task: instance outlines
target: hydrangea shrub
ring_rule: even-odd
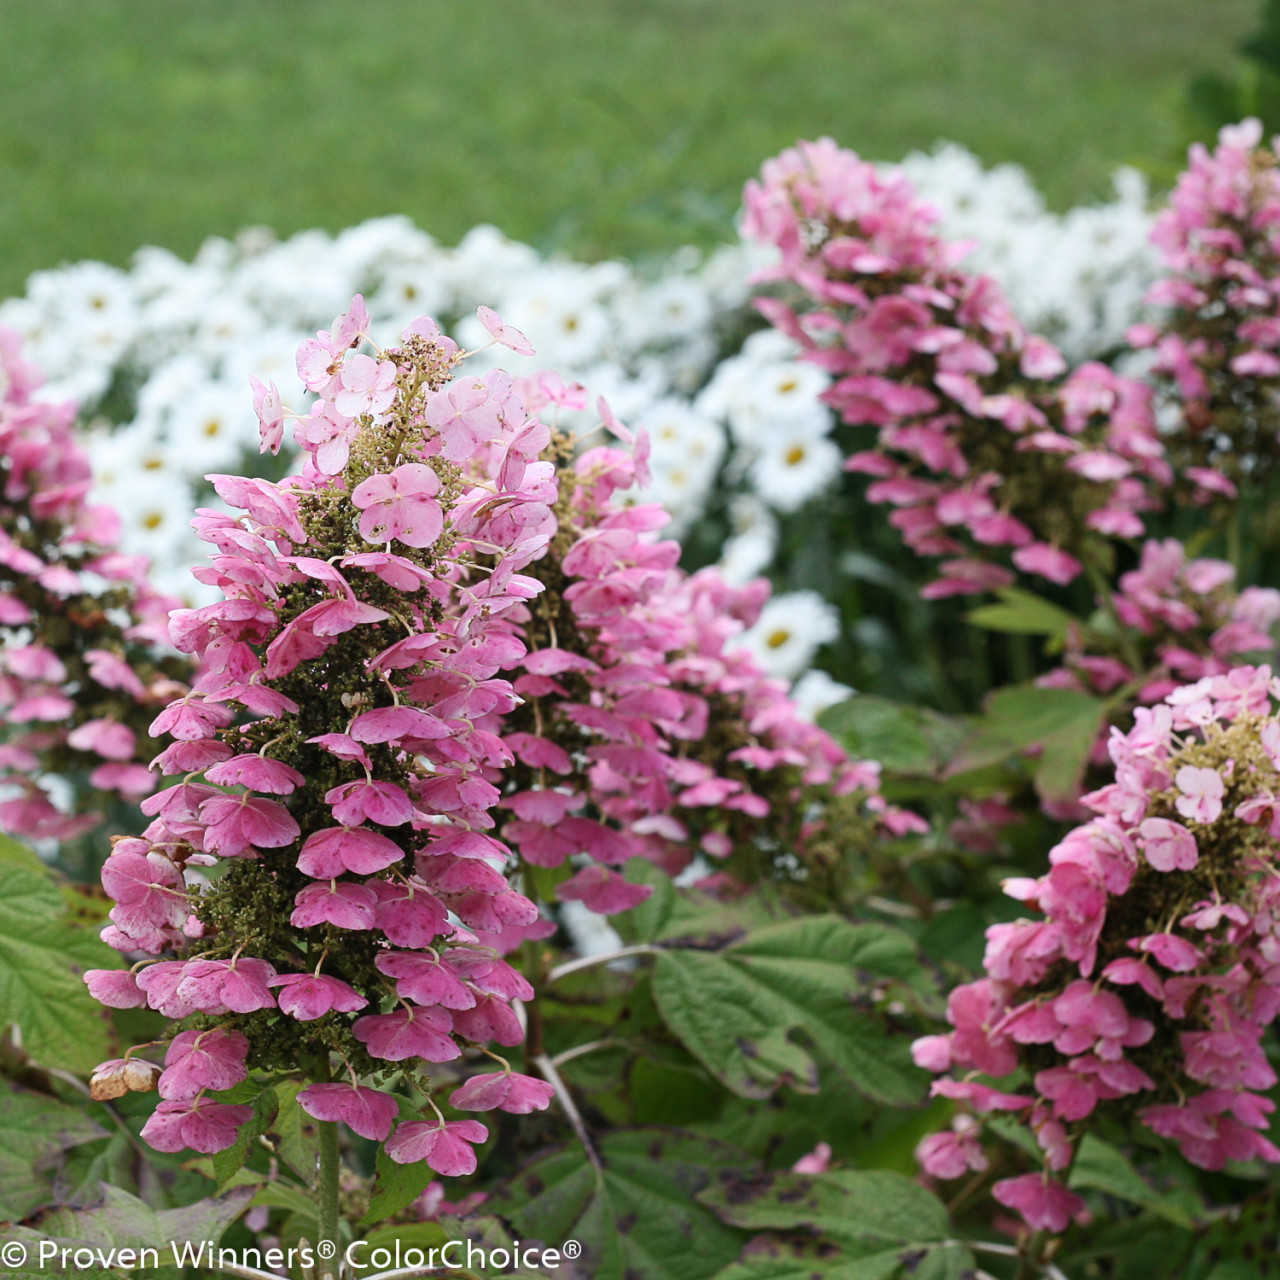
[[[41,377],[23,355],[16,334],[0,329],[0,723],[0,831],[36,840],[70,841],[103,821],[95,805],[117,801],[136,802],[156,785],[146,765],[146,729],[156,710],[190,679],[190,665],[166,649],[166,618],[178,601],[160,594],[149,584],[147,559],[118,549],[119,521],[113,509],[87,501],[92,481],[89,461],[75,434],[76,407],[72,402],[50,403],[34,398]],[[55,795],[50,779],[63,781]]]

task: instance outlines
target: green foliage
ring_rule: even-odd
[[[1072,624],[1079,622],[1073,614],[1048,600],[1020,588],[1006,587],[995,592],[1002,603],[981,606],[968,613],[967,620],[973,624],[991,630],[1017,634],[1040,635],[1058,641],[1063,640]]]
[[[70,922],[68,904],[49,870],[21,845],[0,836],[0,1025],[13,1025],[20,1029],[24,1049],[39,1063],[86,1073],[109,1055],[110,1025],[106,1011],[89,995],[81,976],[87,968],[119,968],[121,958],[98,939],[95,932]]]
[[[1280,1191],[1273,1185],[1257,1190],[1223,1212],[1196,1243],[1186,1267],[1186,1280],[1276,1280],[1280,1275],[1280,1256],[1275,1245],[1280,1235]]]
[[[888,773],[934,777],[940,773],[963,739],[965,731],[961,722],[925,707],[895,702],[869,695],[858,695],[825,711],[820,718],[821,725],[840,741],[853,758],[877,760]]]
[[[1188,87],[1188,104],[1197,123],[1208,134],[1248,116],[1260,117],[1268,134],[1280,127],[1280,4],[1275,0],[1261,0],[1259,21],[1253,31],[1236,46],[1244,61],[1227,74],[1204,70],[1193,77]]]
[[[718,951],[665,949],[656,960],[653,980],[655,1001],[667,1024],[693,1054],[732,1091],[745,1097],[765,1097],[784,1083],[806,1093],[819,1088],[819,1066],[811,1050],[795,1037],[801,1032],[847,1081],[870,1097],[902,1107],[922,1102],[926,1075],[911,1064],[908,1036],[897,1034],[882,1007],[888,991],[914,999],[927,995],[928,985],[910,938],[882,925],[852,925],[836,916],[804,918],[760,929]]]
[[[1062,801],[1076,795],[1090,751],[1104,723],[1108,704],[1087,694],[1069,689],[1044,688],[1028,685],[998,689],[987,700],[983,716],[960,745],[946,772],[953,777],[1005,761],[1033,746],[1040,751],[1034,770],[1036,789],[1044,799]]]
[[[5,1082],[0,1082],[0,1205],[0,1219],[19,1220],[49,1201],[53,1190],[52,1179],[60,1171],[65,1153],[73,1148],[106,1136],[105,1132],[84,1110]]]
[[[1071,1172],[1070,1185],[1075,1190],[1094,1189],[1149,1210],[1156,1216],[1177,1227],[1192,1229],[1203,1214],[1204,1205],[1188,1187],[1161,1194],[1146,1180],[1120,1150],[1090,1133],[1083,1140]]]
[[[236,1141],[233,1146],[212,1156],[212,1168],[216,1178],[219,1192],[225,1190],[236,1173],[242,1169],[253,1150],[257,1148],[260,1139],[270,1128],[276,1119],[280,1106],[279,1099],[274,1089],[267,1087],[253,1101],[253,1114],[251,1119],[239,1129]]]
[[[698,1197],[727,1222],[760,1232],[799,1231],[795,1236],[764,1235],[751,1240],[740,1261],[717,1273],[716,1280],[859,1280],[959,1280],[973,1261],[969,1251],[954,1240],[945,1209],[934,1196],[904,1176],[883,1171],[844,1170],[813,1176],[783,1172],[751,1177],[730,1174]]]
[[[438,1222],[420,1222],[381,1227],[368,1233],[364,1238],[370,1250],[381,1248],[393,1249],[398,1242],[403,1250],[417,1248],[425,1251],[443,1246],[451,1237]]]
[[[281,1160],[306,1183],[313,1178],[318,1157],[318,1123],[301,1108],[297,1101],[297,1095],[306,1085],[301,1081],[282,1081],[275,1086],[278,1103],[277,1115],[268,1133]]]
[[[533,1163],[487,1205],[511,1224],[520,1238],[562,1242],[576,1238],[583,1247],[581,1271],[595,1280],[625,1280],[635,1274],[650,1280],[706,1280],[737,1255],[746,1237],[697,1202],[698,1193],[710,1187],[718,1172],[740,1172],[752,1164],[747,1154],[733,1147],[674,1130],[617,1130],[601,1140],[597,1167],[579,1147],[551,1154]]]
[[[368,1209],[361,1225],[372,1226],[404,1210],[422,1193],[434,1176],[425,1162],[406,1165],[394,1163],[380,1147],[377,1156],[377,1166]]]
[[[782,907],[763,885],[758,891],[731,901],[724,901],[691,889],[678,889],[665,873],[639,859],[632,859],[626,866],[625,875],[630,882],[650,885],[654,891],[647,901],[615,918],[613,922],[628,943],[662,943],[668,946],[704,946],[731,941],[752,929],[766,926],[782,918]]]
[[[159,1211],[123,1190],[103,1184],[101,1204],[89,1209],[53,1208],[42,1215],[35,1226],[10,1226],[5,1235],[28,1246],[31,1256],[42,1241],[52,1241],[70,1248],[87,1247],[104,1254],[113,1249],[159,1249],[161,1263],[174,1261],[166,1246],[168,1242],[199,1244],[218,1240],[224,1231],[249,1205],[254,1194],[251,1188],[237,1188],[215,1198],[203,1199],[190,1205]],[[84,1271],[69,1267],[68,1274],[85,1275]],[[50,1270],[63,1271],[56,1259]]]
[[[251,1205],[282,1209],[299,1218],[310,1221],[314,1227],[317,1217],[317,1211],[314,1199],[304,1188],[288,1182],[278,1180],[257,1186],[253,1191]]]

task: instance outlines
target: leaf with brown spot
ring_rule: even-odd
[[[576,1266],[592,1280],[623,1280],[635,1273],[647,1280],[705,1280],[736,1257],[747,1237],[696,1202],[697,1192],[710,1186],[717,1171],[750,1169],[753,1160],[737,1148],[675,1130],[615,1130],[600,1143],[602,1171],[599,1175],[580,1149],[565,1149],[546,1156],[494,1196],[484,1206],[504,1218],[519,1238],[559,1242],[576,1238],[584,1248]],[[536,1195],[528,1194],[528,1173],[535,1173],[542,1190]]]
[[[968,1250],[953,1241],[945,1209],[932,1194],[903,1176],[885,1171],[843,1170],[812,1176],[782,1171],[741,1179],[727,1173],[697,1198],[733,1225],[771,1232],[752,1239],[738,1261],[717,1273],[714,1280],[808,1280],[815,1275],[825,1280],[957,1280],[973,1262]]]
[[[47,1212],[32,1226],[6,1227],[6,1236],[26,1244],[32,1256],[41,1241],[52,1240],[71,1247],[86,1246],[100,1249],[158,1247],[162,1265],[173,1259],[167,1245],[173,1243],[217,1241],[228,1226],[249,1206],[255,1190],[247,1186],[172,1209],[156,1210],[125,1191],[103,1184],[101,1205],[83,1210],[60,1208]],[[67,1273],[79,1277],[86,1273],[67,1267]],[[54,1274],[61,1269],[50,1267]]]
[[[57,1172],[67,1149],[108,1136],[106,1132],[82,1110],[35,1092],[3,1082],[0,1086],[0,1180],[0,1217],[12,1220],[23,1218],[54,1198],[48,1176]]]
[[[922,1104],[928,1076],[912,1064],[907,1035],[896,1035],[872,1006],[894,987],[907,996],[933,998],[932,984],[909,937],[897,930],[878,924],[854,925],[834,915],[793,920],[754,931],[720,951],[663,950],[653,971],[653,995],[667,1025],[692,1053],[730,1089],[743,1097],[764,1098],[786,1083],[806,1094],[819,1091],[818,1069],[811,1052],[793,1037],[803,1032],[848,1082],[873,1099],[901,1107]]]

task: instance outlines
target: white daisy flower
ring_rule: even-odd
[[[777,510],[790,513],[829,486],[841,473],[843,454],[837,445],[824,435],[813,433],[813,421],[783,422],[775,434],[757,446],[758,455],[750,470],[750,479],[755,492]]]
[[[766,603],[756,624],[735,638],[735,643],[749,650],[767,674],[786,680],[795,680],[809,666],[817,649],[837,638],[840,629],[837,610],[815,591],[805,590],[775,596]]]
[[[828,673],[819,669],[813,669],[806,672],[793,684],[790,695],[804,718],[813,721],[825,710],[851,697],[855,691],[851,688],[834,680]]]

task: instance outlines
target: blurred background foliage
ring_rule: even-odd
[[[0,295],[18,292],[31,270],[89,257],[123,265],[138,246],[155,242],[188,257],[205,237],[263,223],[284,234],[315,225],[332,231],[378,214],[405,212],[445,243],[485,220],[536,246],[585,258],[649,253],[728,238],[742,183],[766,157],[801,136],[828,134],[872,158],[894,159],[943,138],[962,142],[985,161],[1023,164],[1058,209],[1106,193],[1114,166],[1133,163],[1162,187],[1173,179],[1189,138],[1209,135],[1222,107],[1252,93],[1260,57],[1275,80],[1277,5],[1272,3],[1260,37],[1258,0],[1078,0],[1069,6],[1026,0],[642,0],[469,0],[465,5],[376,0],[358,6],[329,0],[0,0],[0,44],[9,52],[0,82]],[[1252,34],[1247,63],[1238,48]]]

